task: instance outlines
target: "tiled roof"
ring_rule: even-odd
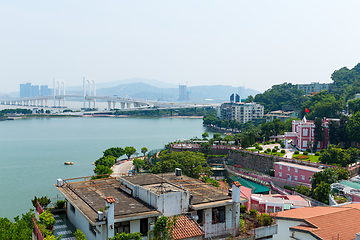
[[[354,239],[356,233],[360,232],[360,225],[358,224],[358,220],[360,217],[360,209],[359,211],[360,204],[351,204],[340,207],[324,207],[304,208],[291,210],[283,212],[280,212],[277,214],[278,218],[283,218],[302,219],[306,225],[301,225],[292,227],[289,229],[295,230],[299,230],[303,232],[307,232],[317,236],[321,239],[338,239],[347,240]]]
[[[184,239],[204,235],[204,232],[196,222],[188,217],[188,216],[181,215],[176,218],[176,222],[175,227],[173,230],[173,239]]]

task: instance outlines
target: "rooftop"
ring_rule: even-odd
[[[104,179],[100,179],[66,183],[61,187],[56,187],[74,206],[84,213],[89,220],[94,223],[97,221],[97,210],[105,208],[105,201],[114,203],[114,212],[115,222],[120,219],[133,218],[150,215],[153,216],[158,216],[162,214],[154,208],[142,201],[134,198],[122,191],[119,187],[120,186],[119,181],[113,178],[108,178]]]
[[[301,169],[314,172],[318,172],[322,171],[322,169],[311,167],[303,165],[291,163],[285,162],[275,162],[274,164],[290,167],[297,168],[297,169]]]
[[[196,222],[188,217],[188,216],[181,215],[176,218],[175,228],[173,230],[173,239],[183,239],[195,237],[204,235],[204,232]]]
[[[358,220],[360,216],[360,209],[359,211],[360,204],[350,204],[339,207],[319,207],[309,208],[293,209],[288,211],[280,212],[276,214],[278,219],[284,219],[303,220],[303,224],[296,226],[290,228],[291,230],[311,233],[321,239],[333,239],[333,238],[345,240],[349,239],[354,239],[356,233],[360,232],[360,225],[358,224]]]
[[[159,186],[162,182],[165,190],[177,188],[175,189],[182,189],[189,191],[193,198],[191,202],[192,205],[207,203],[217,201],[227,200],[229,201],[233,199],[229,196],[228,197],[228,192],[205,183],[200,180],[194,179],[183,175],[181,176],[177,176],[173,173],[167,173],[159,175],[150,174],[131,176],[125,176],[121,178],[125,179],[133,184],[148,188],[150,186]]]

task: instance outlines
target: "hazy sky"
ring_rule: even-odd
[[[245,87],[263,91],[275,84],[285,82],[299,83],[328,82],[333,71],[344,66],[351,68],[360,61],[360,34],[359,30],[360,16],[360,1],[313,1],[265,0],[261,1],[163,0],[94,1],[86,0],[30,0],[0,0],[0,92],[19,91],[19,84],[27,82],[52,85],[52,78],[65,79],[67,85],[82,85],[82,76],[94,77],[98,83],[137,77],[153,79],[176,84],[188,82],[188,86],[220,84]]]

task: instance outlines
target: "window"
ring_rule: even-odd
[[[296,168],[294,168],[296,173],[298,172],[298,169]]]
[[[116,235],[118,232],[119,234],[123,232],[126,233],[130,233],[130,221],[126,221],[126,222],[115,223],[114,226],[115,224],[114,234]]]
[[[301,177],[302,180],[305,180],[305,176],[303,174]]]
[[[143,236],[147,236],[148,230],[148,218],[144,218],[146,219],[141,219],[140,222],[140,232],[142,235]]]
[[[305,147],[306,149],[307,145],[308,142],[304,140],[302,146],[303,144],[304,149]]]
[[[282,169],[282,165],[279,165],[279,169]]]
[[[70,202],[70,209],[74,214],[75,212],[75,208]]]
[[[197,222],[201,227],[204,223],[204,210],[198,210],[197,213],[198,218]]]
[[[303,136],[308,136],[308,129],[303,129]]]
[[[298,177],[296,176],[294,176],[294,180],[297,181],[298,179]]]
[[[282,177],[282,173],[280,171],[279,173],[279,177]]]
[[[290,171],[290,167],[287,167],[287,170]]]
[[[96,236],[96,230],[95,232],[96,226],[92,226],[89,222],[89,230],[92,234]]]
[[[225,222],[225,207],[219,207],[217,208],[213,208],[212,211],[212,222],[214,223],[218,223]]]

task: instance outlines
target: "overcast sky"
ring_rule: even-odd
[[[288,1],[265,0],[261,1],[163,0],[94,1],[86,0],[31,0],[1,0],[0,5],[0,92],[19,91],[19,84],[28,82],[52,86],[52,78],[64,79],[69,86],[82,85],[82,76],[94,77],[98,83],[131,78],[148,78],[175,84],[188,82],[188,86],[220,84],[245,87],[263,91],[275,84],[286,82],[298,83],[329,82],[333,71],[344,66],[351,68],[360,62],[360,33],[359,29],[360,17],[360,1]]]

